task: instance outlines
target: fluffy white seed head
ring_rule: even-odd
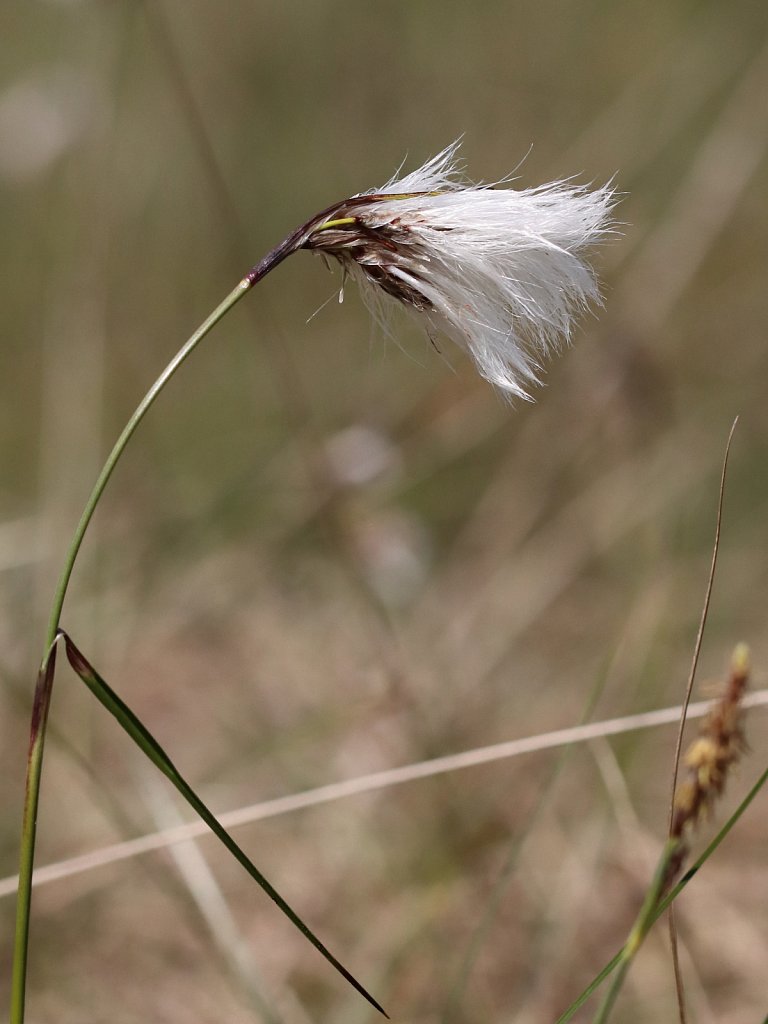
[[[453,144],[415,171],[401,178],[394,177],[380,190],[354,196],[309,225],[303,247],[333,255],[360,284],[366,297],[375,304],[382,290],[426,319],[428,326],[443,332],[469,352],[482,376],[506,392],[528,399],[530,385],[538,382],[544,359],[570,337],[575,317],[600,298],[594,273],[585,254],[608,233],[616,194],[608,185],[592,190],[563,181],[524,190],[510,189],[505,181],[489,187],[464,180],[457,162],[458,143]]]

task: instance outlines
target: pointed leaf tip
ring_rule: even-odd
[[[167,778],[234,857],[283,913],[337,972],[372,1006],[387,1019],[391,1019],[383,1007],[330,951],[271,884],[229,834],[178,771],[162,747],[138,718],[93,667],[65,631],[59,630],[57,638],[63,638],[69,663],[75,672],[145,754]]]

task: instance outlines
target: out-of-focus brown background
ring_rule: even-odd
[[[768,573],[768,174],[768,7],[758,3],[539,0],[524,3],[348,2],[6,0],[0,18],[0,186],[2,190],[0,572],[0,874],[15,872],[31,688],[53,589],[68,540],[100,463],[141,395],[186,336],[267,249],[320,207],[386,181],[404,158],[410,169],[463,133],[468,173],[486,181],[517,169],[522,186],[567,176],[601,183],[615,175],[624,234],[597,255],[607,308],[583,322],[572,347],[552,365],[535,404],[509,408],[447,342],[440,355],[407,318],[394,320],[394,343],[375,329],[352,288],[338,305],[339,278],[306,253],[292,258],[226,319],[163,394],[121,462],[87,538],[63,622],[216,811],[483,744],[675,703],[682,696],[709,566],[722,455],[732,419],[739,413],[726,496],[721,555],[696,693],[721,675],[735,641],[752,644],[756,687],[766,684]],[[357,797],[245,827],[236,834],[258,865],[401,1022],[552,1022],[618,947],[636,910],[664,835],[674,733],[669,727],[559,753],[541,753]],[[142,856],[40,888],[34,904],[28,1017],[35,1022],[359,1022],[373,1017],[210,838],[178,864],[168,852]],[[187,813],[62,663],[51,718],[39,836],[40,865],[172,824]],[[695,1021],[752,1024],[766,1013],[765,796],[761,796],[680,902],[681,957]],[[613,1019],[633,1023],[676,1019],[669,955],[661,926],[638,961]],[[766,716],[755,711],[747,728],[753,750],[714,817],[721,822],[764,765]],[[0,902],[4,996],[14,903]]]

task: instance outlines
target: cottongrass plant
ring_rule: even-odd
[[[430,336],[444,332],[471,355],[481,375],[508,395],[528,398],[531,386],[539,381],[544,361],[558,346],[570,338],[575,317],[600,299],[595,276],[586,258],[590,249],[610,232],[615,193],[609,185],[590,190],[565,181],[521,191],[510,188],[508,178],[489,186],[464,180],[458,161],[458,143],[454,143],[414,172],[328,207],[299,227],[254,266],[186,342],[147,392],[113,447],[89,497],[69,547],[54,598],[33,706],[23,818],[11,1002],[11,1024],[23,1024],[33,864],[44,741],[59,641],[63,641],[69,664],[144,752],[167,777],[248,872],[317,949],[381,1013],[381,1006],[330,952],[270,884],[192,790],[148,730],[112,690],[61,626],[63,604],[80,547],[111,474],[143,417],[179,367],[224,315],[258,282],[287,257],[302,248],[335,258],[362,287],[365,298],[378,314],[384,300],[394,300],[421,319]]]

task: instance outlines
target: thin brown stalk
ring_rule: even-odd
[[[715,535],[713,544],[709,575],[682,708],[676,741],[673,763],[668,823],[668,833],[671,838],[675,811],[675,794],[677,787],[684,732],[711,600],[720,542],[726,477],[729,455],[733,437],[738,421],[738,415],[732,423],[725,449],[722,466],[717,508]],[[674,904],[670,906],[667,918],[672,958],[678,1013],[680,1024],[687,1024],[684,983],[679,960],[679,952]]]

